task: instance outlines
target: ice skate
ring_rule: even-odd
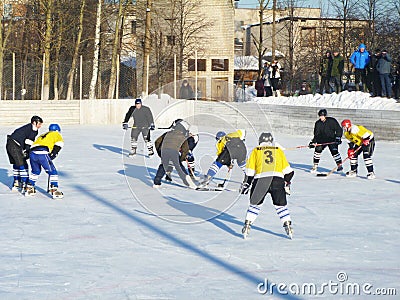
[[[371,180],[376,178],[375,174],[373,173],[375,172],[369,172],[367,175],[367,179],[370,179]]]
[[[318,165],[314,165],[310,171],[311,174],[316,174],[317,172]]]
[[[36,193],[35,187],[31,185],[27,185],[24,195],[27,196],[34,196]]]
[[[291,239],[293,239],[293,229],[291,227],[291,221],[285,221],[283,225],[284,229],[285,229],[286,233],[289,237]]]
[[[166,172],[165,179],[166,181],[171,182],[172,182],[171,173],[172,172]]]
[[[14,181],[12,188],[11,186],[11,191],[16,192],[20,191],[20,190],[22,187],[22,183],[18,181]]]
[[[55,199],[62,199],[63,197],[63,193],[61,191],[60,192],[58,188],[59,187],[51,186],[49,190],[50,195],[52,195],[52,198]]]
[[[128,156],[131,157],[135,156],[136,154],[136,148],[132,148],[132,149]]]
[[[341,164],[339,167],[338,165],[337,172],[342,172],[343,171],[343,167]]]
[[[157,189],[161,188],[161,184],[153,184],[153,188],[156,189]]]
[[[245,220],[245,223],[242,229],[243,238],[246,239],[249,234],[251,226],[251,222],[247,220]]]
[[[205,175],[204,179],[201,181],[198,187],[200,188],[204,188],[207,187],[211,179],[211,176],[207,175]]]
[[[186,180],[185,185],[186,185],[190,188],[195,189],[198,187],[193,181],[193,179],[188,175],[186,175],[185,182]]]
[[[352,178],[357,177],[357,171],[355,170],[351,170],[347,172],[346,173],[346,177]]]

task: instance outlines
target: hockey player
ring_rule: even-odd
[[[358,161],[358,155],[362,150],[364,162],[368,172],[367,177],[369,179],[375,179],[372,157],[374,150],[375,146],[375,142],[373,132],[360,125],[356,125],[352,124],[350,120],[344,119],[341,124],[345,132],[344,133],[345,137],[350,141],[349,146],[348,153],[348,157],[350,157],[350,163],[351,169],[346,173],[346,177],[357,177]],[[355,150],[361,146],[361,151],[357,151]]]
[[[185,169],[182,164],[182,163],[186,158],[189,152],[188,140],[187,142],[189,125],[185,120],[175,125],[172,130],[165,133],[155,141],[155,145],[157,153],[161,158],[161,163],[158,168],[154,181],[153,187],[158,188],[161,184],[161,180],[167,169],[170,173],[174,167],[185,185],[191,188],[197,188],[191,177],[187,174]]]
[[[187,140],[188,142],[189,151],[186,157],[186,161],[188,166],[188,172],[192,179],[196,179],[195,172],[195,158],[193,152],[199,141],[199,134],[197,126],[193,125],[191,125],[189,129],[189,136]]]
[[[137,149],[137,140],[140,133],[141,133],[146,143],[148,151],[148,155],[151,156],[154,154],[153,145],[150,140],[150,130],[154,130],[155,128],[153,117],[152,113],[149,107],[142,105],[142,100],[139,98],[135,100],[135,105],[130,107],[128,111],[125,116],[123,123],[123,129],[126,130],[128,129],[128,122],[131,117],[134,119],[134,123],[132,127],[131,134],[131,152],[128,156],[135,156]]]
[[[315,148],[313,159],[313,166],[310,173],[316,173],[321,156],[323,150],[328,146],[329,150],[335,161],[338,166],[339,166],[337,170],[339,172],[343,170],[342,164],[342,160],[340,154],[338,150],[338,146],[342,143],[341,139],[343,131],[340,125],[336,119],[332,117],[327,117],[327,109],[322,109],[318,111],[319,120],[315,121],[314,132],[314,136],[309,144],[309,148]],[[323,145],[315,145],[317,144],[325,144]]]
[[[38,133],[38,129],[42,126],[43,121],[41,117],[37,116],[33,116],[31,119],[31,123],[29,123],[15,130],[11,135],[7,135],[6,150],[8,155],[9,161],[13,166],[13,180],[12,191],[24,190],[28,181],[28,165],[27,160],[29,157],[29,152],[30,148],[34,141]]]
[[[250,203],[246,215],[244,226],[242,230],[243,237],[246,238],[249,233],[251,226],[257,218],[266,195],[270,193],[274,205],[277,213],[282,222],[284,228],[288,236],[292,238],[293,232],[291,225],[291,219],[287,204],[285,185],[289,186],[290,182],[294,175],[294,171],[290,166],[283,151],[273,143],[273,136],[267,132],[263,132],[259,138],[259,146],[253,149],[247,161],[245,177],[240,192],[242,194],[247,194],[250,189]]]
[[[49,131],[39,136],[36,141],[32,145],[30,155],[31,173],[29,177],[29,182],[25,194],[26,196],[30,196],[36,194],[35,184],[41,172],[41,168],[43,168],[49,176],[49,188],[48,192],[52,195],[53,198],[63,198],[63,193],[58,190],[58,172],[52,161],[56,158],[59,152],[64,145],[64,141],[62,135],[60,134],[61,130],[60,126],[57,124],[50,124]]]
[[[246,147],[244,143],[245,135],[245,130],[238,130],[228,134],[222,131],[217,132],[216,137],[217,158],[210,167],[201,185],[203,187],[207,185],[217,173],[222,166],[224,165],[228,167],[230,172],[233,167],[234,160],[236,160],[239,167],[244,171],[246,164],[246,159],[247,151]]]

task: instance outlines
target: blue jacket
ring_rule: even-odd
[[[366,48],[364,44],[360,44],[358,50],[354,51],[350,58],[350,62],[353,64],[356,69],[364,69],[367,65],[368,64],[370,59],[369,57],[369,53],[366,49],[364,52],[360,52],[360,49],[363,48],[365,49]]]

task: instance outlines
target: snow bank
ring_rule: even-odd
[[[312,95],[313,94],[294,97],[255,97],[251,98],[251,102],[255,102],[265,104],[273,104],[282,105],[301,106],[335,108],[360,109],[387,110],[393,110],[400,111],[400,104],[394,99],[390,99],[378,97],[371,97],[368,93],[358,92],[351,92],[345,91],[338,94],[326,94],[322,95],[318,94]]]

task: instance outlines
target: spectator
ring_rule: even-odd
[[[376,68],[379,74],[382,90],[382,96],[384,97],[391,98],[392,90],[390,77],[391,71],[391,64],[392,60],[390,55],[388,54],[386,50],[383,50],[380,58],[377,63]]]
[[[264,79],[264,84],[265,96],[268,97],[272,96],[272,91],[270,79],[270,63],[265,61],[262,74],[263,81]]]
[[[321,58],[320,65],[319,74],[321,78],[319,89],[320,94],[326,93],[330,94],[331,92],[331,88],[329,84],[330,80],[330,76],[332,67],[332,61],[331,50],[326,50],[325,55]]]
[[[396,63],[395,62],[394,80],[394,87],[393,85],[394,97],[395,99],[399,100],[400,92],[400,56],[399,56]]]
[[[366,74],[366,68],[369,62],[369,53],[366,49],[365,45],[361,43],[358,49],[359,50],[354,51],[350,58],[350,61],[355,69],[355,87],[358,92],[360,89],[360,81],[362,84],[362,91],[365,92],[366,90],[367,77]]]
[[[264,95],[264,80],[260,77],[259,77],[256,82],[255,84],[255,88],[257,92],[257,97],[263,97]]]
[[[281,82],[280,81],[281,77],[280,72],[282,68],[278,61],[276,60],[274,60],[271,65],[270,68],[270,79],[273,92],[274,96],[280,97]]]
[[[336,93],[340,93],[342,90],[342,80],[341,80],[343,73],[344,65],[344,61],[343,57],[339,54],[339,50],[336,48],[333,52],[332,65],[331,73],[330,74],[331,76],[330,81],[334,84]]]
[[[369,90],[373,97],[381,96],[382,92],[381,84],[380,80],[379,73],[376,68],[378,62],[381,57],[381,53],[380,49],[376,49],[374,54],[370,56],[370,60],[367,69],[368,73],[367,76],[368,82],[367,86]]]
[[[308,81],[303,80],[299,90],[298,95],[304,95],[311,94],[311,87],[309,83],[306,82]]]
[[[189,80],[185,80],[187,79],[183,80],[180,90],[179,98],[182,99],[192,99],[194,98],[194,94],[193,90],[188,81]]]

